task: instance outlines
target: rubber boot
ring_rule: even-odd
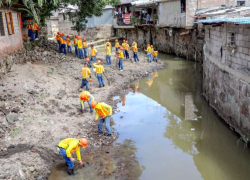
[[[68,169],[68,173],[69,175],[73,175],[74,174],[74,170],[72,169]]]

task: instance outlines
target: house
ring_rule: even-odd
[[[23,47],[22,34],[22,26],[21,13],[15,10],[15,7],[19,5],[12,5],[13,8],[0,8],[0,53],[0,57],[18,50],[22,48]]]
[[[103,13],[101,17],[92,16],[91,18],[87,18],[86,29],[82,32],[80,32],[80,35],[88,39],[98,39],[106,38],[110,37],[114,35],[113,26],[113,7],[111,6],[107,6],[103,9]],[[73,24],[69,19],[67,15],[65,14],[69,12],[69,11],[73,13],[78,10],[78,8],[74,6],[68,6],[67,8],[63,9],[58,12],[52,12],[53,16],[52,16],[47,20],[48,34],[50,38],[55,37],[57,31],[62,32],[69,35],[74,35],[78,34],[78,32],[70,28],[74,25]]]
[[[197,23],[204,24],[205,34],[204,57],[203,66],[203,93],[205,97],[209,102],[209,103],[217,112],[230,126],[233,129],[243,136],[249,133],[250,125],[249,121],[250,117],[250,58],[250,7],[228,7],[222,6],[203,10],[196,13]]]

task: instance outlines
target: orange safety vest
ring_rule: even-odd
[[[37,23],[34,23],[33,28],[35,30],[40,30],[40,29],[37,25]]]
[[[28,25],[28,28],[29,30],[32,29],[34,28],[30,25]]]
[[[92,58],[94,56],[96,56],[96,49],[94,48],[92,49],[91,50],[91,54]]]
[[[152,53],[153,57],[157,57],[158,53],[158,51],[153,51]]]
[[[84,93],[84,99],[83,99],[85,102],[90,100],[90,97],[87,96],[86,93],[82,92],[81,94]],[[82,95],[80,95],[80,96],[81,96]]]
[[[89,75],[89,70],[88,72],[89,69],[85,67],[83,68],[82,69],[82,77],[88,77]]]
[[[60,39],[60,35],[56,35],[56,40],[59,41]]]
[[[133,50],[133,52],[137,52],[138,50],[138,49],[135,45],[131,47]]]
[[[70,43],[70,39],[68,38],[65,40],[67,41],[67,45],[72,45]]]
[[[74,46],[77,46],[77,43],[78,41],[75,37],[74,42]]]
[[[96,108],[97,113],[103,118],[107,116],[108,116],[108,111],[107,111],[103,108],[102,107],[99,109]]]
[[[61,44],[66,44],[66,42],[61,36],[60,40]]]

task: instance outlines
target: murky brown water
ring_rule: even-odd
[[[162,55],[168,64],[167,68],[156,73],[152,73],[147,77],[133,83],[122,91],[123,95],[114,99],[120,98],[122,102],[118,104],[118,111],[113,117],[115,121],[114,127],[120,135],[116,143],[123,143],[129,140],[133,143],[133,153],[135,156],[137,164],[133,172],[137,176],[132,176],[128,179],[155,180],[250,180],[250,154],[249,150],[244,150],[243,145],[237,146],[237,141],[239,137],[230,130],[217,116],[201,96],[202,86],[202,68],[201,64],[187,61],[180,59],[176,59],[172,56]],[[117,156],[125,156],[132,148],[129,146],[121,151],[117,152]],[[72,179],[87,179],[81,174]],[[85,168],[85,175],[89,172],[88,168]],[[130,165],[134,167],[136,163]],[[56,179],[60,179],[59,175]]]

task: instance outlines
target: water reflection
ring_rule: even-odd
[[[170,60],[169,57],[167,69],[153,73],[137,82],[130,85],[131,91],[136,92],[140,91],[140,94],[136,93],[128,93],[126,96],[126,107],[118,105],[120,111],[114,119],[120,125],[114,126],[120,134],[118,141],[132,138],[138,150],[136,154],[141,166],[146,166],[140,178],[144,180],[151,179],[165,179],[178,180],[182,179],[193,180],[250,180],[249,164],[250,155],[248,150],[244,150],[243,146],[237,146],[237,137],[217,116],[207,104],[201,96],[202,84],[202,66],[193,62],[189,62],[182,60]],[[118,118],[121,114],[124,118],[121,120]],[[136,83],[138,83],[138,88],[134,88]]]

